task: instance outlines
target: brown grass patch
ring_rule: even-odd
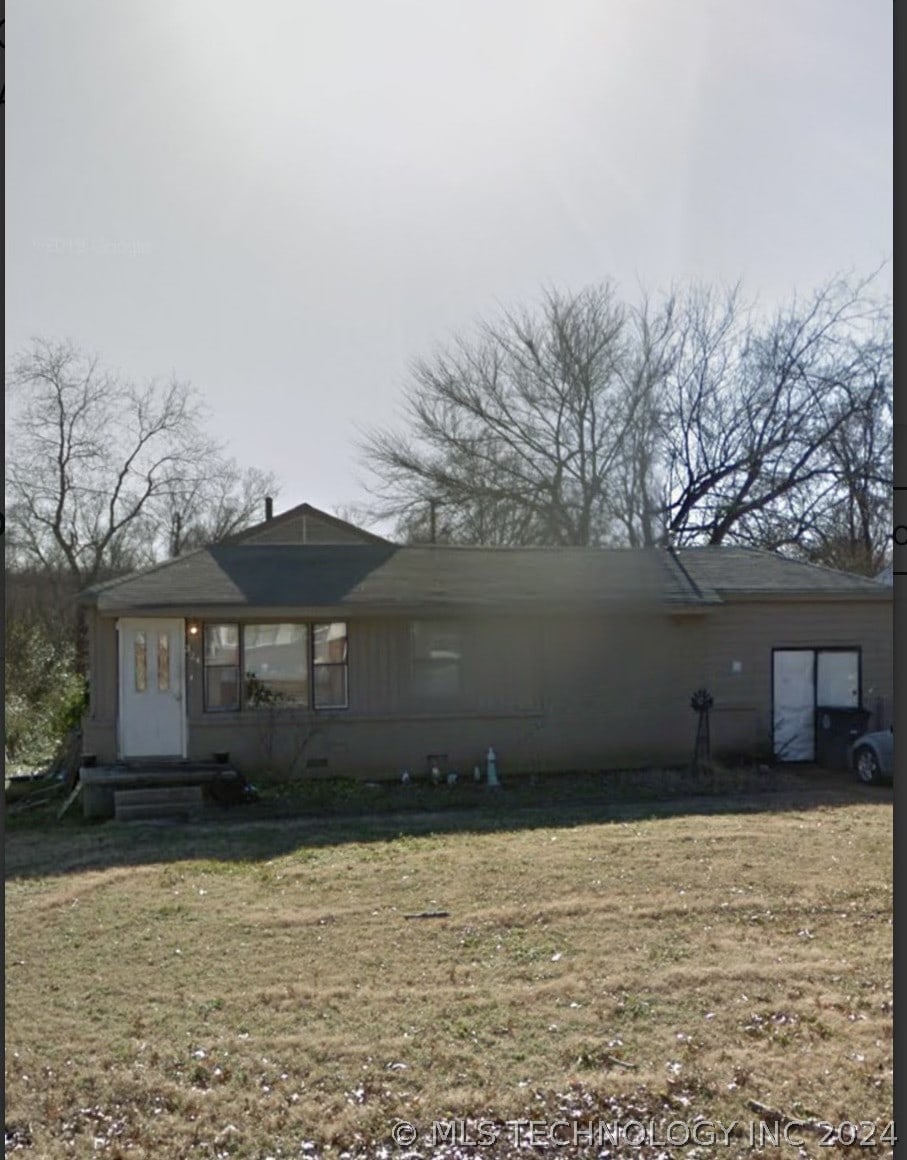
[[[7,884],[7,1123],[24,1155],[128,1157],[373,1155],[399,1117],[426,1127],[437,1118],[596,1115],[651,1109],[690,1123],[696,1115],[740,1128],[725,1156],[748,1153],[749,1098],[779,1107],[794,1117],[886,1123],[892,1118],[891,806],[889,800],[810,810],[665,818],[496,833],[460,833],[382,841],[306,844],[267,860],[231,859],[228,827],[218,856],[200,858],[197,834],[166,835],[170,861],[129,867],[135,831],[46,832],[37,864],[46,868],[58,840],[73,865],[91,865],[91,843],[102,842],[108,868],[16,877]],[[14,864],[25,872],[35,835],[12,833],[8,839]],[[403,915],[432,908],[450,911],[449,919],[406,920]],[[833,1154],[810,1139],[809,1154]],[[502,1147],[475,1154],[504,1156]]]

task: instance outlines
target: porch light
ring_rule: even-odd
[[[198,635],[200,630],[199,622],[195,621],[190,621],[188,624],[188,632],[189,636],[194,637]]]

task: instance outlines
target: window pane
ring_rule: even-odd
[[[161,631],[158,635],[157,664],[157,674],[158,690],[167,691],[170,687],[170,666],[169,633]]]
[[[243,638],[246,702],[250,707],[280,702],[308,704],[308,673],[307,626],[303,624],[287,624],[243,625]]]
[[[317,708],[346,708],[348,700],[347,681],[347,666],[343,664],[332,665],[322,664],[316,666],[314,670],[314,703]]]
[[[206,709],[211,710],[234,710],[239,708],[239,671],[237,667],[229,666],[207,668],[205,674]]]
[[[134,642],[134,665],[135,691],[140,692],[146,691],[147,685],[147,651],[146,634],[142,632],[136,632]]]
[[[316,665],[328,663],[345,663],[347,659],[347,627],[345,622],[336,622],[327,624],[317,624],[313,626],[313,658]]]
[[[238,624],[206,624],[204,628],[205,648],[205,664],[238,665],[239,661],[239,641]]]

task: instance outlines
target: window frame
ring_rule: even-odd
[[[326,622],[312,622],[309,627],[310,665],[311,680],[310,684],[311,704],[314,711],[345,709],[349,708],[349,621],[328,621]],[[344,630],[343,641],[343,661],[318,661],[315,656],[316,628],[321,627],[328,628],[336,624],[343,624]],[[316,673],[320,670],[338,670],[343,672],[343,703],[319,704]]]
[[[310,659],[312,627],[308,621],[264,621],[245,621],[240,624],[241,652],[241,676],[242,708],[253,711],[275,707],[298,708],[310,708],[312,700],[311,684],[312,676]],[[259,672],[249,667],[247,634],[250,629],[281,628],[285,626],[302,629],[301,639],[294,642],[299,648],[304,675],[301,681],[305,687],[305,699],[291,699],[280,688],[281,678],[270,680],[261,676]],[[256,680],[266,691],[266,695],[259,703],[249,703],[249,680]],[[279,643],[275,640],[269,643],[271,647],[279,647]],[[261,641],[258,647],[269,647]]]
[[[241,662],[242,656],[241,649],[242,637],[239,621],[212,621],[203,623],[201,635],[202,682],[203,690],[203,712],[221,714],[241,711],[242,693],[241,681],[242,669]],[[207,659],[207,630],[219,627],[232,627],[237,630],[236,663],[225,664],[209,663]],[[231,669],[236,672],[237,695],[235,704],[213,706],[209,704],[208,679],[209,672],[215,669],[220,670]]]
[[[257,619],[253,620],[214,620],[201,622],[201,649],[203,708],[204,714],[244,713],[258,713],[283,706],[265,704],[251,705],[247,703],[246,684],[245,627],[258,626],[289,624],[301,626],[306,630],[305,656],[307,696],[305,701],[286,702],[285,709],[315,713],[348,711],[350,704],[349,657],[349,620],[275,620]],[[208,630],[218,627],[231,627],[237,630],[237,663],[228,665],[207,663],[206,635]],[[208,670],[225,668],[236,670],[238,691],[236,703],[228,707],[212,706],[208,703]],[[315,628],[326,627],[341,623],[344,627],[344,660],[315,662]],[[322,668],[342,669],[344,676],[344,703],[321,704],[317,703],[315,672]]]

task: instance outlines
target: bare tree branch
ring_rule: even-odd
[[[35,339],[30,348],[13,357],[8,375],[7,482],[9,536],[8,549],[13,564],[65,571],[83,585],[152,561],[166,553],[171,521],[161,514],[173,510],[176,496],[182,503],[185,546],[235,530],[253,517],[253,493],[260,487],[275,495],[274,478],[263,472],[242,472],[201,429],[201,403],[190,386],[178,380],[135,384],[102,368],[97,357],[84,354],[72,343]],[[264,490],[254,500],[256,509]]]
[[[810,558],[823,556],[869,572],[885,554],[884,526],[890,519],[892,353],[889,304],[873,299],[873,276],[860,280],[836,277],[804,299],[793,298],[769,317],[743,301],[740,285],[716,288],[693,284],[627,307],[608,283],[571,294],[548,290],[536,310],[511,310],[413,364],[405,396],[406,435],[387,429],[366,433],[361,452],[374,477],[375,516],[395,518],[403,536],[425,537],[429,501],[445,512],[440,536],[464,542],[578,544],[767,543]]]

